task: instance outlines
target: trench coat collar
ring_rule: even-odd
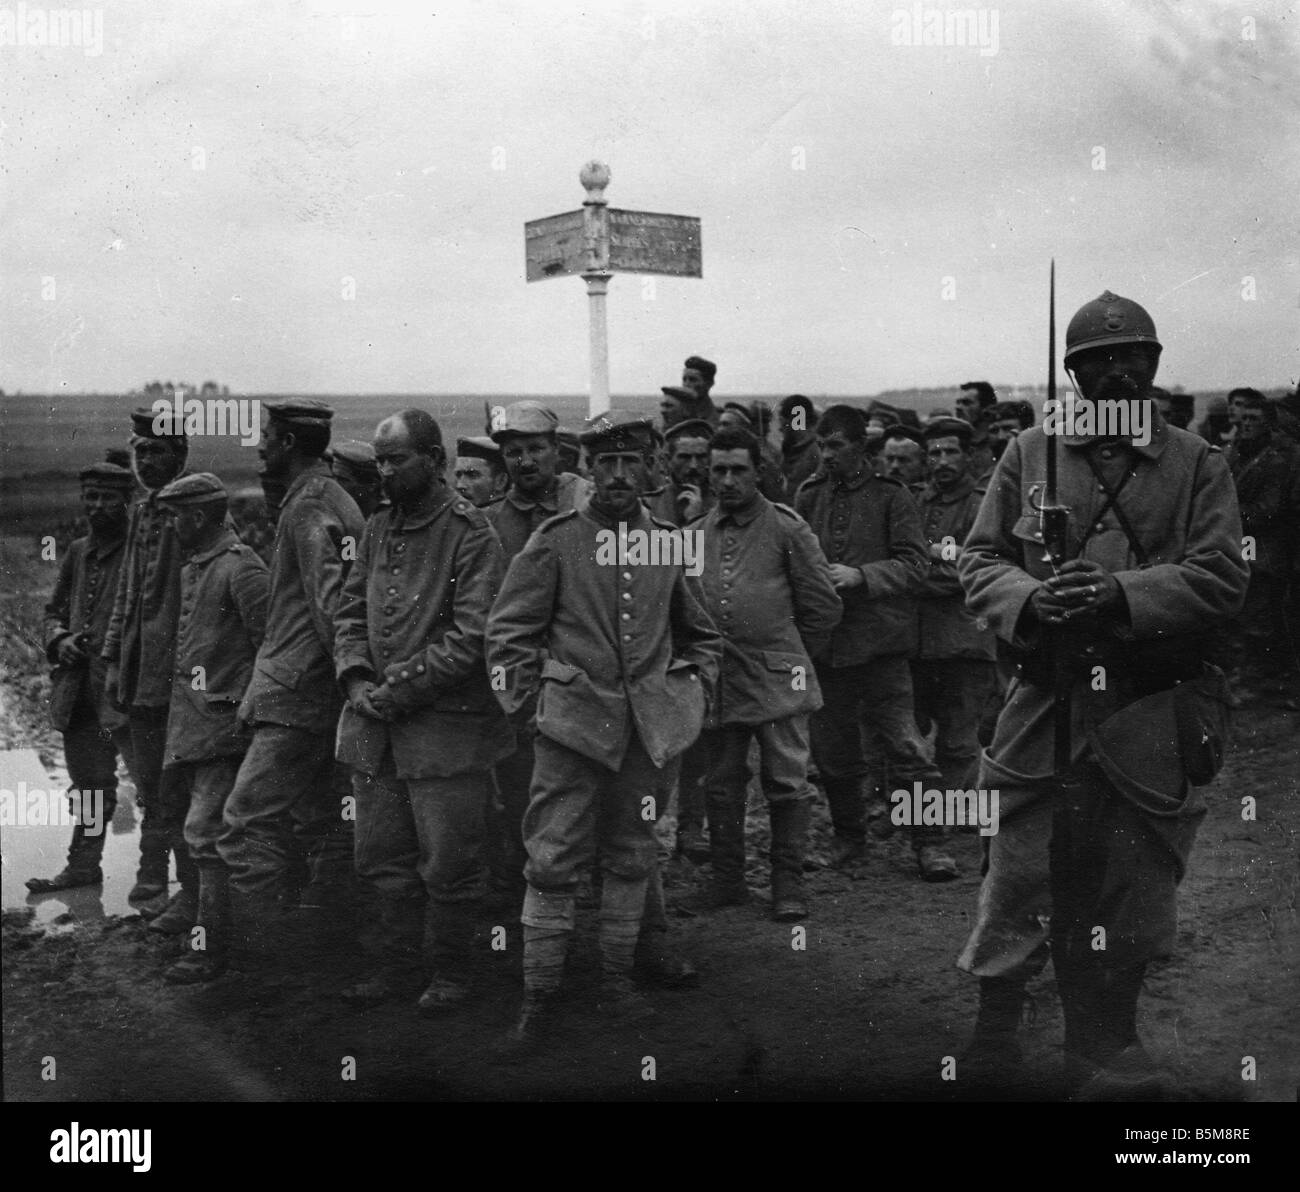
[[[866,466],[864,461],[864,467],[847,480],[842,481],[831,479],[832,490],[844,489],[850,491],[855,491],[863,487],[874,474],[870,468]]]
[[[744,508],[733,511],[722,511],[720,505],[716,506],[719,511],[719,523],[730,521],[742,527],[749,525],[764,511],[764,507],[769,503],[762,493],[756,491],[754,500]]]
[[[921,500],[927,503],[952,504],[962,501],[970,495],[977,487],[976,478],[969,474],[952,489],[945,491],[938,488],[932,481],[925,486],[921,493]]]
[[[287,488],[281,507],[281,511],[289,501],[311,479],[318,478],[332,478],[332,471],[323,459],[315,459],[301,472]]]
[[[613,519],[599,509],[594,498],[584,506],[580,512],[601,527],[616,530],[621,526],[625,526],[629,529],[648,526],[650,517],[643,504],[638,500],[633,516],[629,518]]]
[[[232,546],[238,544],[239,540],[235,533],[229,529],[225,529],[213,545],[203,552],[189,556],[186,561],[193,565],[203,565],[225,552]]]
[[[423,528],[431,524],[448,507],[461,499],[455,491],[443,483],[440,495],[436,498],[431,508],[421,513],[408,518],[397,505],[392,507],[392,520],[389,525],[394,533],[403,533]]]
[[[1160,413],[1155,401],[1150,400],[1151,418],[1151,434],[1148,444],[1138,445],[1126,436],[1112,441],[1152,461],[1158,460],[1166,448],[1168,442],[1167,423]],[[1099,444],[1103,441],[1096,437],[1060,436],[1066,446],[1077,451]]]

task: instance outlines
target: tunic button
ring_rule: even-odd
[[[416,671],[421,674],[425,672],[425,668],[424,664],[417,664]]]
[[[395,565],[391,567],[391,574],[396,575],[400,573],[400,566]]]
[[[401,679],[406,680],[410,677],[409,671],[403,670],[400,674]]]
[[[631,581],[633,577],[631,572],[624,572],[622,575],[623,580],[627,581]]]
[[[632,638],[630,634],[624,634],[622,639],[626,642],[631,642]]]
[[[1100,532],[1104,531],[1105,527],[1102,522],[1095,523],[1094,530],[1096,532]]]
[[[622,615],[622,620],[627,621],[631,619],[631,614],[628,612],[624,612]]]
[[[397,588],[390,586],[387,590],[388,595],[395,595],[397,592]]]
[[[628,592],[624,592],[622,597],[624,601],[629,601],[632,599],[632,595]]]

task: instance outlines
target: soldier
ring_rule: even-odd
[[[1276,430],[1276,406],[1255,389],[1235,389],[1232,394],[1239,410],[1237,435],[1226,456],[1235,483],[1250,567],[1250,583],[1240,620],[1241,676],[1251,696],[1257,695],[1256,685],[1277,682],[1287,671],[1292,654],[1284,612],[1294,532],[1290,504],[1297,465],[1297,450]]]
[[[500,448],[511,483],[504,500],[488,508],[488,517],[503,545],[503,571],[522,550],[538,526],[551,517],[582,506],[589,497],[590,483],[573,473],[558,471],[558,417],[539,401],[525,400],[508,405],[491,438]],[[516,735],[516,749],[498,763],[494,775],[498,796],[490,809],[489,850],[495,891],[510,905],[521,905],[524,892],[523,868],[526,860],[521,825],[528,802],[534,763],[531,732],[525,724]]]
[[[997,402],[996,392],[988,381],[973,381],[961,384],[955,403],[956,417],[973,424],[981,413],[992,408]]]
[[[184,436],[159,435],[154,428],[159,415],[149,406],[133,411],[131,445],[134,470],[147,494],[130,509],[124,558],[101,656],[108,662],[105,681],[108,696],[128,714],[138,802],[142,812],[139,871],[128,900],[141,905],[142,913],[162,914],[165,926],[187,923],[182,905],[177,916],[167,916],[171,906],[161,904],[168,887],[169,856],[174,855],[180,888],[174,898],[184,905],[197,895],[198,875],[183,838],[184,791],[173,791],[163,769],[167,717],[180,599],[181,551],[169,518],[157,502],[157,491],[184,473],[189,444]]]
[[[696,419],[705,421],[715,428],[719,423],[719,411],[709,396],[716,374],[716,364],[697,356],[692,356],[685,361],[680,387],[662,387],[664,399],[661,403],[662,428],[665,433],[677,422]]]
[[[333,680],[334,619],[347,571],[366,525],[355,502],[332,476],[322,456],[329,444],[332,409],[323,402],[303,399],[265,402],[267,419],[259,447],[264,473],[287,484],[279,512],[270,578],[269,610],[264,640],[238,714],[254,731],[224,812],[224,830],[217,847],[229,870],[233,909],[246,942],[260,941],[266,953],[282,942],[276,938],[291,907],[290,874],[300,848],[306,852],[310,879],[298,903],[304,910],[341,904],[351,875],[351,849],[342,808],[349,788],[346,774],[334,763],[333,736],[343,700]]]
[[[808,714],[821,707],[822,699],[811,660],[825,649],[843,611],[824,555],[808,525],[787,506],[770,502],[757,490],[761,456],[756,437],[742,430],[722,429],[711,442],[711,480],[719,505],[686,531],[703,538],[705,607],[723,634],[724,648],[720,679],[701,739],[702,751],[711,762],[706,783],[713,878],[700,905],[707,910],[749,901],[745,878],[745,819],[751,742],[758,741],[761,782],[771,821],[771,913],[776,921],[798,921],[808,914],[802,891],[803,861],[813,790],[808,781]]]
[[[443,479],[445,457],[439,425],[426,411],[412,409],[383,420],[375,432],[376,457],[391,506],[372,517],[338,609],[335,668],[349,699],[339,726],[338,757],[354,769],[357,874],[370,904],[363,937],[373,968],[369,976],[345,990],[344,999],[360,1006],[403,994],[408,981],[418,975],[422,939],[429,970],[427,984],[417,1003],[421,1013],[434,1014],[462,1002],[469,992],[469,953],[484,886],[485,817],[492,795],[491,766],[513,749],[512,735],[493,696],[483,661],[483,630],[500,582],[504,553],[486,515],[449,489]]]
[[[899,482],[915,494],[921,490],[926,478],[926,456],[920,430],[895,423],[885,429],[883,440],[884,475]]]
[[[461,497],[479,509],[494,505],[502,500],[510,483],[500,448],[491,438],[484,436],[457,439],[457,453],[453,468],[454,489]]]
[[[53,728],[62,733],[76,821],[65,867],[52,878],[29,878],[25,885],[38,894],[102,882],[101,860],[108,827],[117,806],[117,756],[131,760],[129,719],[108,698],[105,687],[107,665],[100,656],[125,553],[128,502],[135,483],[130,469],[101,462],[79,472],[82,506],[90,527],[89,535],[73,541],[65,551],[54,591],[45,609],[45,650],[51,665],[50,715]]]
[[[1159,410],[1166,422],[1181,429],[1189,429],[1195,410],[1194,395],[1182,393],[1172,393],[1158,386],[1153,386],[1151,392]]]
[[[1189,771],[1202,782],[1214,771],[1200,756],[1204,744],[1216,748],[1201,657],[1216,628],[1239,608],[1247,585],[1237,504],[1225,458],[1197,437],[1166,425],[1148,401],[1151,435],[1061,436],[1058,446],[1059,501],[1071,510],[1065,562],[1058,567],[1045,555],[1040,518],[1048,445],[1046,426],[1024,431],[1009,445],[960,558],[959,571],[970,608],[1024,659],[980,768],[979,787],[1000,790],[1000,828],[991,836],[975,926],[957,965],[980,978],[980,1011],[968,1059],[1005,1068],[1019,1060],[1015,1035],[1027,978],[1045,963],[1048,937],[1064,1013],[1067,1069],[1072,1082],[1110,1070],[1092,1091],[1124,1071],[1138,1081],[1149,1066],[1135,1033],[1138,995],[1148,960],[1169,953],[1176,939],[1175,896],[1205,804],[1188,786]],[[1067,329],[1065,361],[1085,402],[1144,402],[1162,351],[1150,316],[1138,304],[1107,292],[1078,310]],[[1052,638],[1068,680],[1070,772],[1054,776],[1054,668],[1044,665],[1044,644]]]
[[[991,448],[994,460],[1000,459],[1009,441],[1035,423],[1034,409],[1029,402],[1016,400],[996,403],[990,410],[988,416],[988,429]]]
[[[814,427],[817,419],[816,407],[810,399],[799,393],[783,398],[778,407],[778,421],[782,438],[780,452],[781,470],[786,481],[787,491],[792,497],[802,483],[818,470],[820,459]]]
[[[665,435],[669,482],[648,506],[652,515],[680,527],[704,515],[713,505],[715,500],[709,489],[709,444],[715,428],[703,420],[693,419],[675,423]]]
[[[372,446],[367,443],[351,441],[333,444],[331,451],[331,470],[334,477],[347,494],[352,497],[364,518],[369,518],[383,501],[381,486]]]
[[[187,984],[211,980],[223,971],[228,953],[228,873],[216,844],[223,830],[223,811],[248,744],[249,734],[236,718],[265,630],[269,581],[267,567],[252,548],[240,542],[226,523],[228,496],[220,480],[208,472],[179,478],[159,491],[158,501],[172,518],[177,539],[188,558],[181,571],[182,598],[167,734],[165,769],[190,796],[184,836],[200,877],[191,925],[203,929],[189,938],[186,954],[163,974],[170,983]]]
[[[929,563],[918,602],[918,652],[911,665],[919,723],[936,725],[935,758],[944,789],[970,789],[979,752],[978,729],[985,707],[996,698],[995,638],[967,609],[956,567],[961,548],[974,522],[984,495],[971,476],[970,424],[960,419],[934,420],[923,431],[931,479],[920,495],[923,528],[929,543]]]
[[[603,871],[599,933],[603,1007],[620,1017],[642,1017],[649,1009],[628,982],[658,844],[654,824],[671,791],[675,759],[698,736],[717,671],[722,644],[683,565],[686,541],[678,529],[650,518],[639,501],[655,445],[649,420],[614,410],[591,421],[582,436],[596,490],[588,506],[547,521],[512,564],[488,624],[487,665],[506,679],[498,698],[512,720],[536,722],[536,765],[524,828],[528,859],[524,912],[524,1002],[512,1038],[518,1047],[537,1041],[548,1004],[559,987],[572,931],[580,869],[598,859]]]
[[[915,500],[898,481],[872,475],[868,468],[865,418],[859,409],[837,404],[824,413],[816,428],[824,472],[805,483],[796,499],[796,511],[809,523],[831,565],[832,580],[843,602],[843,617],[816,669],[825,705],[811,716],[812,753],[826,792],[835,833],[830,858],[833,867],[849,867],[862,859],[865,849],[863,781],[868,771],[862,735],[876,739],[896,784],[910,789],[915,780],[931,787],[938,776],[916,727],[908,657],[916,648],[916,617],[913,600],[928,565],[928,553]],[[956,877],[956,864],[940,847],[941,827],[912,826],[912,842],[921,876],[931,882]],[[872,812],[879,817],[885,809],[877,805]]]
[[[709,487],[709,451],[715,428],[699,418],[676,423],[667,431],[666,440],[670,481],[652,500],[644,501],[652,517],[680,527],[706,514],[717,502]],[[701,739],[685,750],[678,767],[676,834],[676,852],[694,862],[702,863],[710,858],[710,845],[705,833],[706,798],[703,784],[710,760]]]
[[[499,425],[491,432],[491,438],[500,448],[510,483],[504,499],[490,510],[489,517],[504,547],[507,563],[520,553],[534,530],[546,519],[581,505],[590,494],[590,484],[577,475],[559,471],[558,417],[539,401],[526,400],[507,405]]]

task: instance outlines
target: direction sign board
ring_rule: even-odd
[[[577,210],[525,223],[526,277],[527,282],[548,278],[582,273],[587,268],[587,256],[584,232],[584,211]]]
[[[698,218],[675,215],[608,208],[609,226],[609,269],[620,272],[664,274],[689,277],[702,277],[701,223]]]

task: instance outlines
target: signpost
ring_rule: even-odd
[[[609,409],[609,387],[606,300],[609,282],[615,272],[650,273],[688,277],[702,277],[700,219],[678,215],[610,209],[603,194],[610,181],[609,167],[594,160],[583,167],[579,178],[588,195],[582,209],[525,223],[526,281],[577,274],[585,279],[589,299],[590,377],[589,416],[593,417]]]

